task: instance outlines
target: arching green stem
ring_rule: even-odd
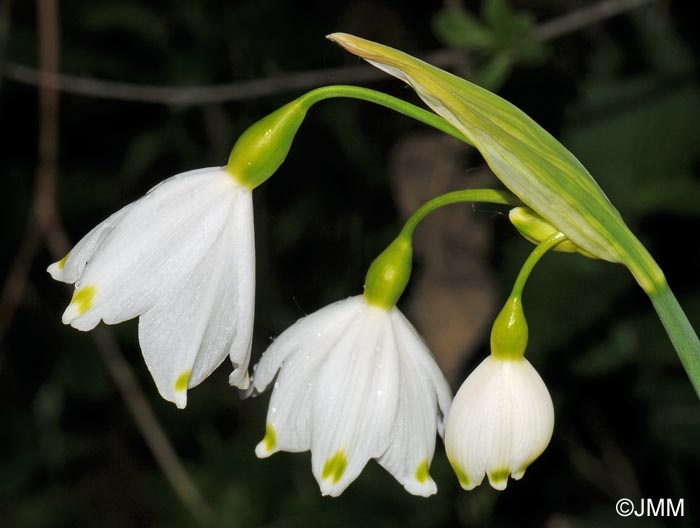
[[[523,203],[513,194],[506,190],[484,189],[466,189],[443,194],[430,200],[419,207],[409,218],[404,225],[401,233],[410,237],[418,224],[429,214],[447,205],[458,203],[473,202],[479,202],[499,204],[513,206],[518,206]]]
[[[428,125],[471,145],[471,143],[460,131],[438,115],[400,99],[371,89],[347,85],[332,85],[315,89],[301,96],[298,100],[302,101],[307,108],[320,101],[332,98],[348,98],[366,101],[388,108]]]
[[[511,292],[511,297],[522,297],[522,293],[525,285],[531,273],[535,266],[545,253],[558,244],[566,240],[566,237],[563,233],[559,232],[552,235],[541,242],[535,248],[530,254],[523,265],[517,277]]]
[[[343,97],[367,101],[383,106],[424,123],[469,144],[464,135],[440,116],[399,99],[370,89],[351,86],[338,85],[319,88],[308,92],[254,123],[240,136],[232,148],[226,168],[227,172],[239,183],[251,189],[258,187],[273,175],[285,160],[298,130],[311,107],[318,102],[331,98]]]
[[[417,225],[430,213],[449,204],[469,202],[483,202],[507,205],[520,205],[520,201],[508,191],[488,189],[470,189],[446,193],[430,200],[417,209],[406,222],[400,233],[392,242],[372,263],[366,275],[364,296],[369,304],[380,307],[387,310],[394,306],[405,289],[409,281],[412,265],[412,236]]]

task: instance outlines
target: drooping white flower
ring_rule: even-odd
[[[469,490],[479,485],[486,474],[492,487],[499,490],[505,489],[509,475],[516,480],[522,478],[526,469],[546,448],[552,436],[554,421],[554,412],[551,397],[542,379],[529,362],[523,357],[516,359],[499,359],[490,354],[467,378],[455,396],[446,426],[445,443],[447,454],[463,488]]]
[[[188,388],[198,385],[229,355],[234,368],[229,380],[231,384],[243,388],[247,387],[254,306],[254,233],[251,189],[237,182],[225,169],[216,167],[186,172],[167,179],[149,191],[146,195],[115,213],[92,230],[60,261],[49,266],[48,271],[55,280],[76,284],[74,295],[63,315],[63,322],[84,331],[94,328],[101,320],[108,324],[115,324],[139,316],[139,339],[145,360],[162,397],[182,408],[186,406]]]
[[[429,351],[413,327],[396,307],[385,309],[368,304],[363,296],[356,296],[330,305],[298,321],[277,338],[263,355],[254,372],[253,387],[258,392],[264,391],[279,371],[270,400],[265,437],[255,449],[258,457],[266,457],[280,450],[295,452],[312,450],[312,470],[324,495],[338,496],[359,475],[369,459],[374,458],[412,494],[427,496],[436,492],[436,486],[429,474],[429,467],[434,453],[436,430],[442,435],[444,418],[449,408],[452,392]]]

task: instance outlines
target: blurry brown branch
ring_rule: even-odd
[[[59,53],[60,39],[57,0],[37,0],[37,9],[39,36],[40,89],[38,93],[39,105],[38,114],[39,118],[38,137],[38,162],[35,179],[34,200],[34,213],[40,230],[49,249],[52,254],[65,254],[70,247],[56,210],[56,173],[58,158],[59,124],[60,115],[59,102],[59,92],[53,87],[47,85],[45,81],[59,72]]]
[[[35,68],[8,62],[4,74],[10,80],[35,86],[45,84],[59,91],[75,95],[116,100],[174,105],[189,105],[218,103],[226,101],[237,101],[308,89],[329,83],[355,83],[376,81],[387,78],[382,72],[369,66],[339,67],[303,72],[295,72],[274,77],[224,84],[192,87],[148,85],[96,79],[86,77],[56,73],[40,76]],[[541,24],[534,29],[535,38],[541,41],[549,41],[614,16],[657,1],[653,0],[604,0],[594,5],[583,8]],[[459,66],[465,63],[465,53],[453,50],[438,50],[424,56],[424,60],[441,67]]]
[[[120,392],[132,413],[137,426],[162,470],[178,496],[200,523],[212,524],[213,513],[210,507],[204,500],[188,475],[152,410],[129,364],[125,359],[113,334],[105,326],[99,326],[90,332],[99,351],[117,385]]]
[[[658,1],[656,0],[606,0],[593,5],[578,9],[568,14],[538,25],[534,32],[535,38],[541,41],[548,41],[576,31],[581,28],[629,11],[633,10],[643,5]]]
[[[283,76],[225,84],[193,87],[147,85],[103,80],[64,74],[53,76],[44,80],[52,87],[64,92],[76,95],[125,101],[143,102],[173,105],[209,104],[227,101],[237,101],[305,89],[326,83],[353,82],[365,82],[372,81],[386,77],[380,71],[369,67],[339,67],[314,71],[290,73]],[[38,85],[42,82],[36,69],[12,63],[7,63],[5,74],[8,79],[30,85]]]
[[[16,310],[22,299],[26,288],[30,266],[37,252],[41,246],[42,236],[36,223],[31,218],[23,235],[21,244],[5,280],[0,297],[0,344],[4,341],[5,336],[12,324]]]
[[[59,69],[60,44],[58,0],[37,0],[37,8],[40,64],[38,165],[35,179],[34,212],[38,228],[36,232],[31,224],[21,251],[22,259],[17,258],[13,267],[19,273],[28,267],[38,244],[33,237],[41,235],[54,259],[58,259],[68,252],[70,246],[56,206],[56,189],[59,135],[59,91],[47,80],[57,77]],[[110,373],[135,420],[136,424],[168,481],[179,498],[200,523],[210,523],[213,518],[213,512],[196,489],[150,407],[130,367],[124,358],[114,337],[107,328],[101,327],[91,332],[97,348],[104,360]]]

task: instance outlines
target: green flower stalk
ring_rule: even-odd
[[[395,49],[347,34],[335,33],[327,37],[377,67],[409,84],[434,111],[461,132],[465,140],[477,148],[498,178],[554,232],[561,232],[581,252],[608,261],[625,265],[650,298],[667,331],[697,393],[700,398],[700,341],[669,287],[659,266],[625,223],[621,216],[583,165],[561,143],[518,108],[491,92]]]
[[[412,267],[412,240],[414,232],[419,223],[429,214],[444,206],[457,203],[476,202],[490,203],[513,206],[521,204],[517,197],[506,191],[489,189],[469,189],[450,192],[436,197],[423,204],[408,219],[399,234],[389,245],[372,263],[366,276],[365,283],[364,297],[370,305],[378,306],[386,310],[394,306],[404,291],[409,281]]]
[[[252,189],[256,188],[272,176],[282,164],[287,156],[297,132],[310,108],[318,102],[332,98],[350,98],[370,102],[390,109],[417,120],[459,139],[468,142],[462,133],[442,118],[434,114],[400,99],[370,89],[352,86],[335,85],[323,87],[310,91],[280,108],[251,125],[237,140],[230,153],[226,169],[238,182]]]
[[[490,338],[491,354],[499,359],[520,359],[524,356],[528,340],[528,326],[524,313],[522,300],[524,287],[532,271],[537,263],[546,252],[552,249],[556,250],[559,246],[568,242],[562,233],[558,232],[550,235],[540,242],[522,266],[510,295],[504,306],[496,318],[493,325]]]

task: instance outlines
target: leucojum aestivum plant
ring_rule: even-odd
[[[373,457],[412,494],[429,496],[438,490],[429,473],[438,434],[444,438],[447,455],[463,488],[472,489],[486,477],[495,489],[505,489],[509,476],[517,480],[548,445],[554,426],[554,407],[545,383],[525,357],[529,331],[522,306],[524,285],[537,262],[548,250],[572,252],[626,266],[652,302],[696,391],[700,396],[700,341],[666,282],[664,274],[581,163],[552,136],[515,106],[486,90],[389,47],[339,32],[328,38],[411,86],[434,113],[377,91],[351,86],[329,86],[310,91],[252,125],[235,143],[226,166],[190,171],[171,177],[94,228],[63,259],[47,268],[53,278],[76,286],[62,321],[80,330],[91,330],[101,321],[112,325],[139,316],[138,334],[145,361],[162,397],[184,409],[188,391],[203,381],[229,356],[232,366],[229,383],[249,394],[262,392],[274,382],[264,435],[255,452],[262,458],[279,451],[311,451],[312,470],[323,494],[339,496]],[[271,344],[249,375],[255,292],[255,267],[252,193],[279,169],[308,110],[319,101],[337,97],[355,98],[388,107],[453,136],[475,147],[508,190],[470,189],[439,195],[418,208],[395,238],[369,266],[362,294],[341,300],[297,321]],[[396,305],[411,276],[413,231],[426,215],[448,204],[483,201],[511,207],[509,217],[518,232],[535,244],[491,330],[491,352],[466,380],[453,399],[449,386],[422,339]]]

